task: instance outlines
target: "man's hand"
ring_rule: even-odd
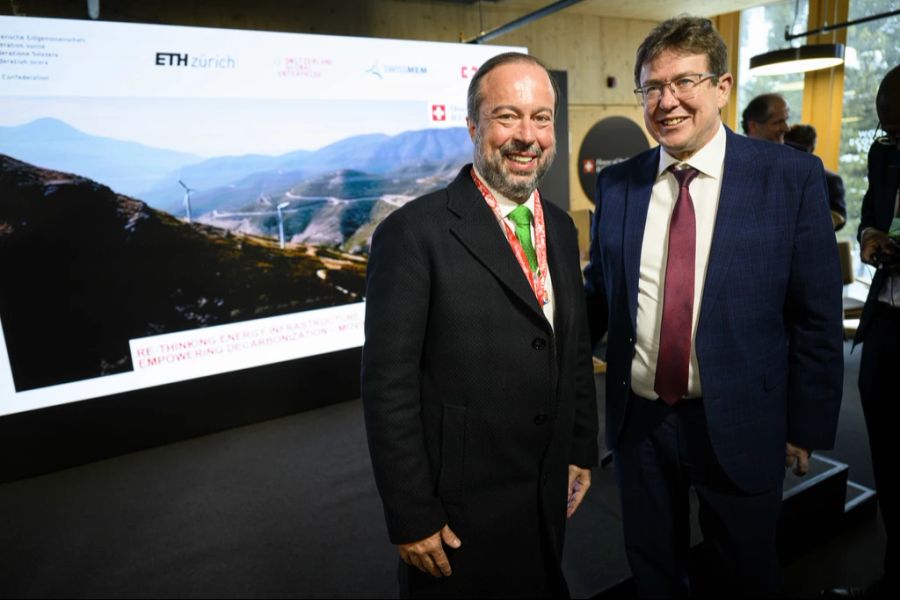
[[[809,464],[810,451],[806,449],[796,446],[789,442],[786,443],[785,467],[789,468],[793,467],[793,472],[795,475],[802,476],[808,472]]]
[[[444,543],[455,549],[461,547],[461,542],[447,524],[441,530],[422,540],[406,544],[399,544],[398,549],[401,559],[407,564],[415,567],[435,577],[450,576],[452,572],[449,562],[443,548]]]
[[[591,473],[590,469],[583,469],[575,465],[568,465],[568,491],[567,518],[570,518],[575,512],[581,503],[587,491],[591,484]]]
[[[874,264],[874,257],[876,253],[894,254],[895,250],[895,245],[886,233],[880,230],[873,228],[866,228],[861,237],[861,247],[860,254],[862,262],[869,264]]]

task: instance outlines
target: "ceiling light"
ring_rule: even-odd
[[[750,74],[756,76],[764,76],[806,72],[838,66],[844,62],[844,44],[824,44],[808,45],[795,48],[788,48],[769,52],[750,58]]]

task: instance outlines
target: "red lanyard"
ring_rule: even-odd
[[[540,306],[543,306],[549,302],[549,295],[546,290],[548,268],[545,224],[539,193],[535,189],[534,216],[535,249],[538,260],[538,272],[532,272],[529,263],[519,240],[501,213],[498,202],[486,185],[481,180],[476,173],[474,167],[470,171],[472,179],[499,221],[503,224],[507,239],[535,295]]]

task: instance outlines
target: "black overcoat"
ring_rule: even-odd
[[[410,570],[413,595],[532,596],[539,579],[549,577],[555,594],[567,593],[559,568],[565,524],[568,464],[591,467],[598,462],[598,422],[576,231],[566,212],[543,199],[549,266],[555,298],[554,328],[546,319],[494,215],[474,185],[468,164],[448,187],[410,202],[384,219],[373,236],[368,268],[362,390],[370,453],[392,543],[422,540],[448,523],[463,544],[449,555],[454,574],[439,581]]]

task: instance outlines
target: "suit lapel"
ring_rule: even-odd
[[[723,175],[706,277],[704,284],[699,320],[701,324],[710,318],[710,313],[725,282],[729,265],[742,229],[744,220],[748,212],[753,210],[752,195],[761,193],[759,189],[759,178],[748,165],[754,165],[756,150],[749,144],[727,129],[727,136]]]
[[[542,319],[546,320],[534,294],[498,224],[495,216],[472,181],[467,166],[448,188],[448,210],[457,216],[458,220],[451,225],[450,231],[467,249],[484,266],[530,310]]]
[[[623,248],[624,276],[632,328],[636,331],[636,319],[641,250],[652,188],[656,178],[657,167],[659,163],[659,146],[655,151],[648,154],[643,165],[631,171],[631,175],[627,183]]]
[[[553,210],[547,210],[548,202],[541,199],[542,208],[543,206],[547,241],[548,265],[552,282],[555,312],[554,317],[554,331],[558,334],[565,331],[571,312],[570,300],[573,293],[583,293],[580,289],[574,292],[569,289],[564,257],[562,255],[562,235],[563,229],[566,225],[556,214]]]

